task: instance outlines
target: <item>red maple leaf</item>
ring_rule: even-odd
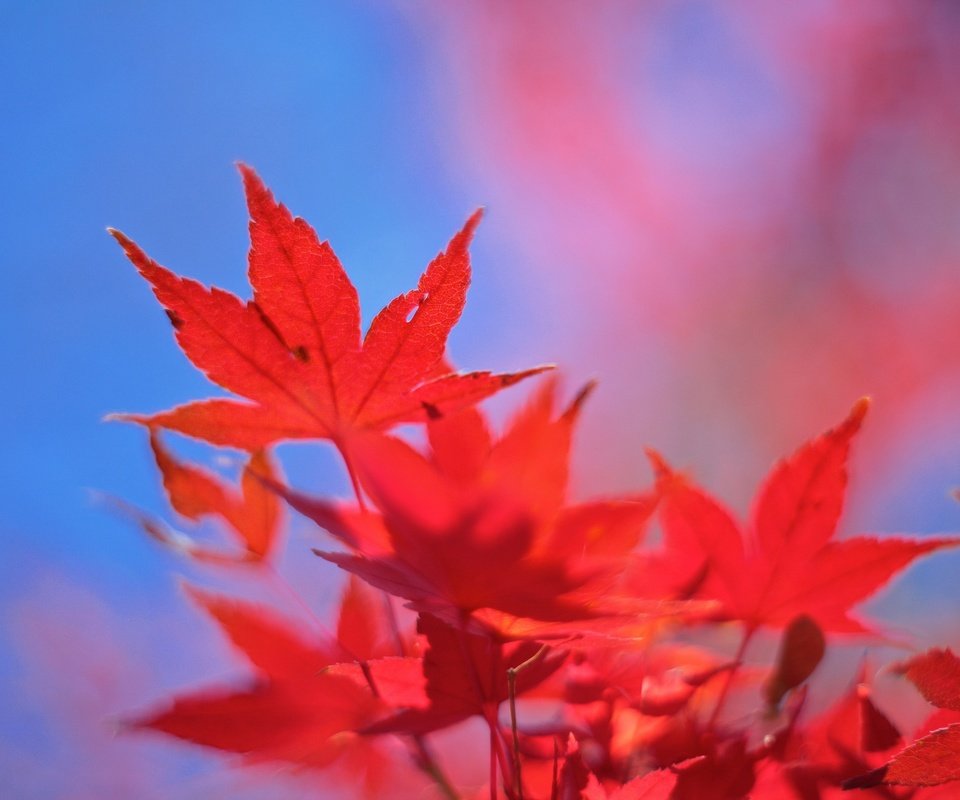
[[[582,800],[666,800],[673,796],[677,782],[677,774],[661,770],[650,772],[643,776],[635,778],[620,786],[608,793],[594,776],[590,776],[582,794]]]
[[[119,415],[123,419],[164,427],[216,444],[255,451],[283,439],[330,439],[339,444],[353,430],[384,430],[402,422],[420,421],[471,404],[545,368],[509,374],[452,373],[444,358],[447,337],[461,315],[470,278],[468,246],[481,215],[478,210],[422,274],[417,288],[394,299],[376,316],[361,344],[358,295],[328,243],[320,241],[311,227],[276,201],[251,169],[241,166],[251,218],[249,275],[255,298],[246,304],[232,294],[178,276],[156,263],[120,231],[110,230],[166,309],[183,352],[211,381],[249,401],[210,398],[153,415]]]
[[[365,605],[367,588],[354,581],[346,587],[341,601],[337,639],[300,634],[293,623],[257,605],[188,587],[188,594],[214,621],[256,673],[238,686],[217,686],[177,696],[165,707],[127,722],[129,728],[152,730],[215,749],[240,754],[246,762],[275,761],[322,768],[336,761],[348,782],[363,785],[368,796],[383,796],[382,784],[391,768],[390,750],[359,731],[399,707],[427,707],[427,701],[421,658],[366,658],[381,651],[378,624],[362,624],[362,630],[352,629]]]
[[[846,464],[851,440],[860,427],[869,403],[859,401],[844,422],[801,447],[795,454],[777,464],[760,489],[749,525],[740,525],[725,507],[672,468],[656,453],[650,453],[656,474],[665,544],[664,552],[636,569],[631,580],[641,593],[664,591],[717,600],[723,604],[722,618],[743,620],[751,630],[760,626],[783,627],[802,614],[811,617],[824,632],[866,633],[870,629],[850,614],[851,607],[870,596],[917,557],[960,542],[957,538],[933,537],[922,539],[863,536],[834,540],[847,483]]]
[[[220,520],[240,541],[244,549],[238,556],[164,534],[164,528],[144,519],[144,527],[157,539],[197,560],[219,563],[261,561],[273,553],[282,524],[282,515],[277,498],[264,484],[264,480],[277,480],[277,468],[264,450],[252,453],[243,469],[239,490],[209,471],[178,460],[164,447],[157,432],[151,431],[150,442],[169,502],[173,509],[187,520],[196,521],[209,516]]]
[[[803,728],[794,727],[772,754],[779,765],[778,778],[798,798],[832,798],[842,796],[839,786],[842,781],[881,763],[886,755],[902,741],[897,728],[873,700],[867,665],[863,664],[850,688],[826,711]],[[883,797],[892,797],[884,792]]]
[[[655,770],[626,782],[609,791],[585,763],[579,743],[570,735],[566,754],[559,772],[556,796],[561,800],[669,800],[677,784],[677,774],[667,770]]]
[[[320,766],[336,759],[346,745],[343,734],[368,724],[382,706],[367,687],[350,678],[325,672],[338,657],[335,643],[307,640],[285,621],[257,606],[191,589],[189,594],[216,622],[257,673],[256,679],[239,689],[212,688],[178,697],[165,709],[139,717],[128,724],[132,727],[150,729],[213,748],[238,753],[252,760],[279,760]]]
[[[557,414],[554,382],[549,380],[497,441],[492,440],[481,415],[474,409],[430,425],[431,456],[427,458],[399,439],[373,434],[352,437],[347,450],[363,485],[381,514],[362,513],[350,506],[308,498],[278,487],[292,505],[337,537],[355,552],[321,555],[381,589],[410,600],[415,608],[447,615],[490,608],[527,619],[568,621],[595,616],[601,597],[612,581],[600,580],[607,568],[619,573],[621,559],[638,541],[654,505],[647,496],[613,499],[569,507],[565,505],[571,434],[585,391],[564,412]]]
[[[960,779],[960,723],[953,722],[930,732],[903,749],[882,767],[847,781],[844,788],[862,788],[886,784],[909,786],[934,786]],[[944,710],[960,712],[960,659],[950,649],[932,649],[898,666],[898,671],[907,676],[930,703]]]
[[[480,716],[496,725],[499,707],[509,696],[507,670],[530,661],[529,666],[517,674],[515,690],[517,697],[534,688],[559,669],[566,657],[565,653],[545,651],[538,657],[541,646],[533,642],[501,643],[485,636],[458,629],[429,614],[421,614],[418,620],[418,631],[426,638],[427,646],[423,659],[423,672],[426,682],[427,707],[404,710],[393,716],[365,728],[368,733],[398,732],[420,734],[451,726],[472,716]]]

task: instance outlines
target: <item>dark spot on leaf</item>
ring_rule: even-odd
[[[284,339],[278,328],[257,303],[253,301],[248,301],[248,307],[257,313],[261,321],[280,343],[286,349],[297,358],[302,361],[307,361],[305,349],[303,358],[298,351],[303,347],[299,346],[295,348],[290,346]]]
[[[178,330],[182,327],[184,323],[182,318],[175,312],[166,308],[165,312],[169,319],[173,327]]]
[[[305,346],[299,345],[293,349],[293,353],[296,358],[302,362],[306,363],[309,359],[309,355],[307,350]]]
[[[440,419],[443,415],[437,406],[426,401],[422,401],[422,406],[429,419],[434,420]]]

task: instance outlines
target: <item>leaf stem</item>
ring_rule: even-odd
[[[516,680],[518,675],[538,661],[547,650],[547,646],[543,645],[534,655],[515,667],[508,668],[507,673],[508,692],[511,723],[514,769],[514,790],[518,800],[523,800],[524,794],[521,771],[521,760],[516,709]]]
[[[362,491],[357,473],[346,447],[339,439],[334,439],[334,443],[343,460],[347,472],[359,507],[362,513],[367,513],[368,509],[365,501],[363,497]]]
[[[707,724],[708,729],[713,731],[728,697],[735,675],[741,666],[748,647],[757,629],[755,625],[751,624],[745,627],[742,637],[733,659],[731,667],[726,674],[725,679],[716,703]]]
[[[420,734],[412,734],[411,739],[416,750],[418,763],[422,770],[431,777],[443,796],[448,800],[460,800],[460,796],[442,769],[428,745],[424,736]]]
[[[482,715],[487,724],[490,734],[491,788],[491,799],[496,800],[496,778],[498,761],[505,780],[505,786],[508,785],[506,777],[509,773],[510,765],[501,746],[501,733],[497,716],[497,704],[489,699],[483,685],[478,666],[471,653],[466,626],[469,614],[461,611],[459,624],[456,628],[458,641],[461,651],[461,656],[475,691],[478,707],[482,709]],[[491,676],[496,686],[496,672],[494,660],[491,656]],[[487,639],[488,647],[498,646],[492,640]]]

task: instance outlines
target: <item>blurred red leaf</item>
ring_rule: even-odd
[[[960,723],[954,723],[935,730],[915,741],[897,754],[884,766],[845,782],[844,788],[862,788],[884,784],[915,786],[934,786],[960,779]],[[960,712],[960,659],[949,650],[934,648],[898,666],[898,670],[912,681],[926,700],[943,709]]]
[[[135,718],[127,723],[131,727],[152,729],[205,746],[242,754],[252,760],[276,760],[321,766],[335,759],[352,740],[346,735],[369,723],[383,707],[366,682],[350,676],[333,674],[326,669],[335,661],[336,645],[325,641],[308,642],[290,622],[256,605],[190,587],[187,591],[221,628],[234,646],[257,671],[257,677],[239,689],[212,688],[176,697],[167,708]]]
[[[611,580],[601,579],[605,572],[618,573],[624,557],[640,539],[655,503],[643,495],[565,506],[571,438],[585,389],[566,410],[557,413],[554,381],[548,381],[497,440],[492,440],[479,413],[473,410],[430,423],[431,458],[398,439],[370,433],[351,437],[347,449],[362,484],[381,514],[360,514],[348,506],[311,498],[277,487],[294,508],[320,524],[355,552],[321,555],[379,588],[410,600],[415,608],[445,615],[491,608],[518,617],[550,621],[572,621],[599,615]],[[502,620],[497,629],[508,629],[510,621]]]
[[[185,590],[192,600],[214,620],[237,650],[255,667],[271,680],[298,680],[312,677],[324,668],[338,660],[335,645],[325,640],[308,641],[292,623],[258,605],[187,586]]]
[[[183,517],[195,522],[207,515],[221,519],[238,537],[245,548],[244,560],[262,560],[273,551],[282,523],[280,504],[275,495],[264,484],[264,480],[273,481],[279,480],[278,470],[265,451],[257,451],[251,454],[243,469],[239,493],[234,488],[212,473],[198,467],[177,460],[163,445],[156,431],[151,431],[150,438],[151,447],[163,479],[163,484],[172,508]],[[215,554],[205,549],[191,553],[201,560]]]
[[[842,424],[814,439],[776,466],[761,489],[750,526],[743,527],[715,500],[674,470],[656,453],[651,453],[661,500],[659,508],[664,530],[665,551],[635,572],[633,579],[643,593],[642,582],[649,574],[651,586],[663,589],[661,572],[674,580],[675,592],[719,600],[724,606],[723,616],[744,621],[748,626],[783,627],[799,615],[807,615],[825,632],[861,633],[871,630],[850,614],[851,607],[876,592],[895,574],[921,555],[960,543],[956,537],[931,537],[922,539],[855,537],[837,541],[834,537],[846,487],[846,463],[851,439],[859,429],[868,404],[861,400]]]
[[[428,614],[420,614],[418,629],[426,638],[427,648],[422,661],[429,707],[421,709],[409,709],[365,728],[368,733],[399,732],[419,734],[447,727],[475,715],[488,719],[495,718],[500,704],[508,698],[507,670],[530,660],[541,650],[540,645],[532,642],[501,644],[488,637],[459,630]],[[566,654],[547,652],[517,675],[516,692],[518,696],[539,685],[562,665]]]

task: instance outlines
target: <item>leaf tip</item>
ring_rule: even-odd
[[[152,429],[153,425],[149,417],[133,413],[119,412],[114,412],[104,415],[100,420],[104,422],[120,422],[140,424]]]
[[[852,433],[857,431],[861,426],[863,421],[873,402],[871,396],[863,396],[854,404],[846,420],[845,425]]]
[[[121,231],[113,227],[107,226],[105,231],[125,250],[134,245],[133,244],[132,240]]]
[[[484,207],[479,207],[469,216],[462,228],[455,238],[455,240],[464,250],[468,247],[472,240],[476,230],[485,212]]]
[[[598,384],[598,380],[592,379],[585,384],[579,391],[573,399],[562,415],[565,420],[572,421],[576,419],[586,401],[594,391]]]
[[[469,217],[466,223],[466,227],[470,228],[471,231],[475,229],[486,213],[486,208],[483,206],[479,206]]]
[[[213,607],[215,604],[216,598],[214,594],[188,582],[184,578],[179,578],[177,582],[177,588],[187,599],[197,607],[210,614],[214,613]]]
[[[254,191],[265,191],[265,187],[262,180],[254,169],[249,165],[239,160],[235,162],[235,166],[241,176],[245,190],[248,196]]]
[[[147,256],[140,246],[122,232],[114,228],[108,227],[107,231],[121,247],[127,257],[142,274],[149,279],[148,272],[157,267]]]
[[[667,478],[673,474],[673,470],[660,453],[652,447],[645,447],[644,450],[646,456],[657,479],[663,479]]]

